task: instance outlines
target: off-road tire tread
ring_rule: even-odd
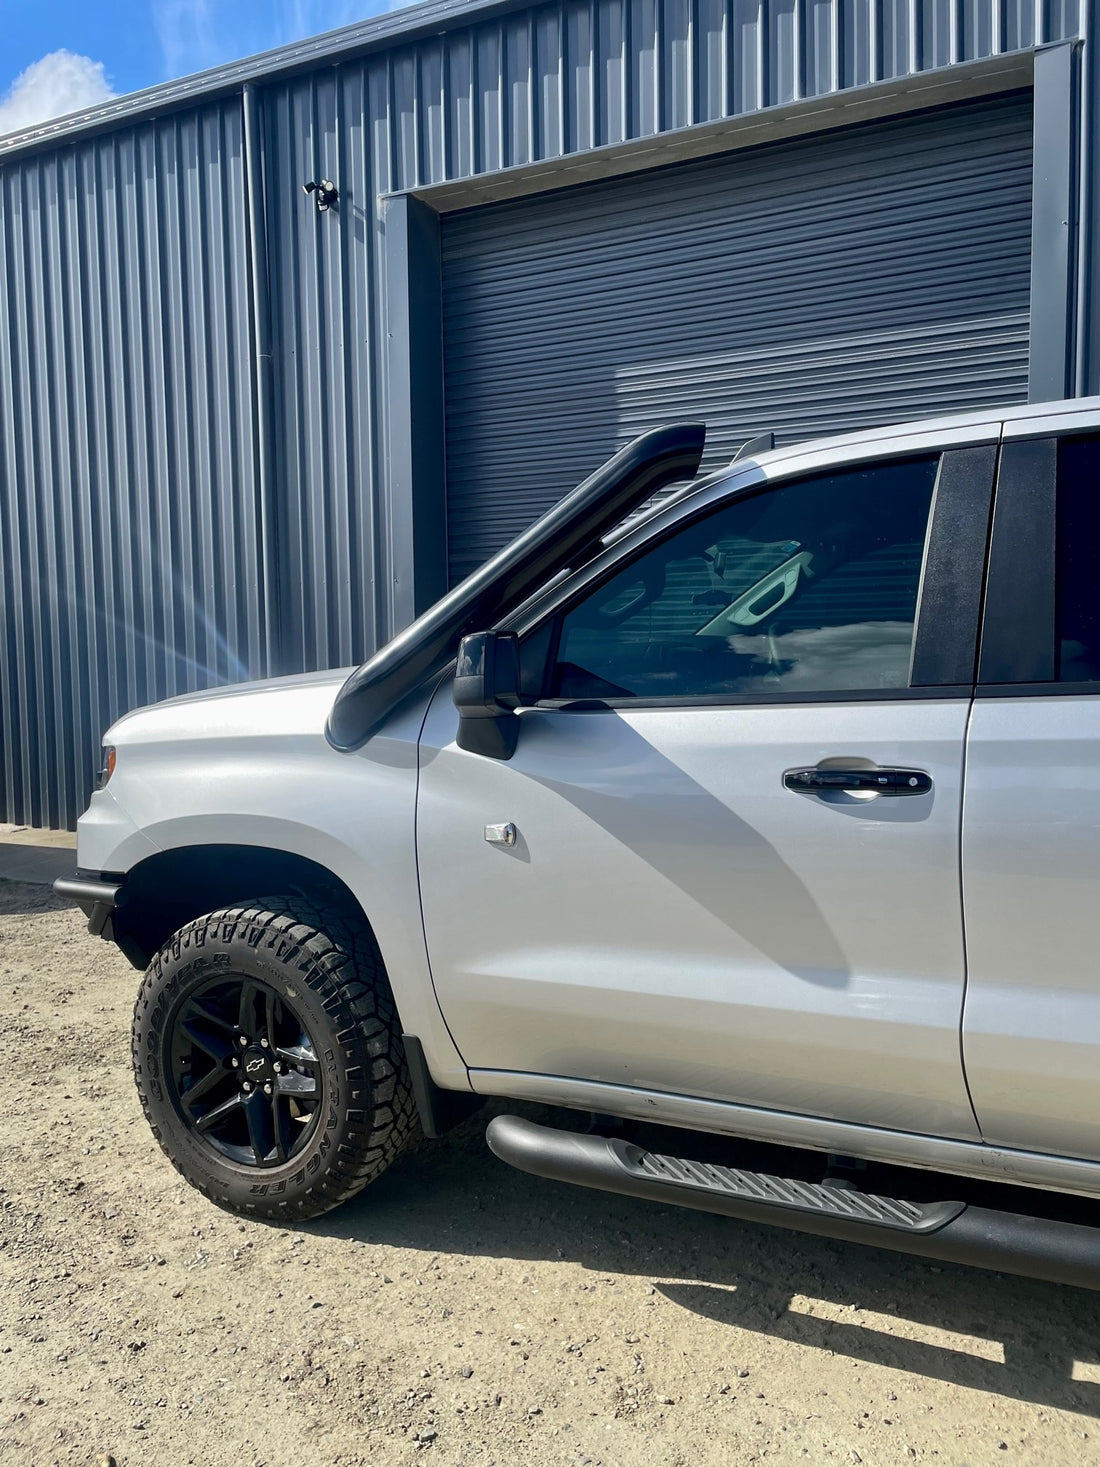
[[[315,1217],[352,1198],[385,1170],[421,1132],[396,1006],[379,950],[367,922],[305,895],[258,898],[207,914],[181,927],[157,953],[144,975],[135,1005],[132,1038],[135,1078],[144,1113],[160,1146],[177,1170],[211,1202],[236,1213],[278,1218],[290,1222]],[[279,1194],[243,1201],[191,1172],[172,1152],[151,1109],[143,1078],[139,1037],[140,1019],[160,997],[166,964],[208,944],[229,941],[240,936],[253,948],[267,947],[266,957],[295,970],[321,1000],[329,1018],[343,1058],[342,1119],[338,1144],[307,1190],[291,1198]]]

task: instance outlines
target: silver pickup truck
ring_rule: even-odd
[[[107,733],[102,781],[79,825],[78,874],[57,884],[144,974],[132,1027],[136,1082],[151,1126],[171,1161],[214,1202],[243,1213],[296,1221],[334,1207],[378,1176],[417,1134],[438,1135],[489,1096],[548,1103],[583,1113],[565,1130],[497,1113],[487,1135],[498,1157],[542,1176],[911,1252],[1100,1288],[1100,1236],[1086,1216],[1100,1178],[1100,398],[980,412],[759,452],[698,478],[705,429],[689,423],[644,434],[361,668],[217,689],[129,713]],[[709,1157],[641,1144],[639,1121],[727,1140]],[[746,1141],[789,1148],[790,1175],[744,1167]],[[974,1204],[973,1181],[1012,1183],[1010,1208]],[[892,1163],[890,1195],[860,1186],[860,1163]],[[1059,1192],[1083,1199],[1084,1224],[1041,1204]]]

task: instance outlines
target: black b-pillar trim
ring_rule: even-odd
[[[979,664],[979,684],[1016,684],[1055,680],[1055,559],[1057,440],[1052,438],[1005,442],[1001,451],[992,529]]]
[[[922,577],[909,685],[916,687],[970,685],[974,679],[983,572],[986,554],[997,450],[994,443],[946,451],[941,460]]]

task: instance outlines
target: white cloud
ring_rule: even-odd
[[[62,49],[50,53],[33,63],[17,77],[0,103],[0,136],[105,101],[115,95],[106,78],[103,64]]]

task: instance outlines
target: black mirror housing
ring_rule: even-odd
[[[460,716],[456,741],[461,749],[489,757],[506,760],[511,758],[517,745],[520,721],[515,712],[519,704],[519,661],[517,636],[509,632],[480,632],[463,637],[460,644],[453,687],[453,700]]]

